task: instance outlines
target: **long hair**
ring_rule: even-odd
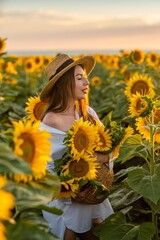
[[[68,106],[69,97],[72,95],[73,97],[74,95],[75,82],[74,77],[74,68],[72,68],[62,75],[54,85],[50,92],[50,97],[45,111],[42,117],[43,118],[46,113],[49,112],[62,112],[66,110]]]
[[[74,71],[75,67],[72,68],[67,71],[67,72],[62,75],[54,85],[50,93],[50,98],[47,106],[41,118],[41,120],[42,120],[47,112],[56,112],[54,113],[62,112],[66,110],[68,106],[69,97],[72,96],[74,97],[75,96],[74,92],[75,86]],[[84,120],[86,120],[93,121],[92,116],[90,116],[87,112],[87,106],[86,99],[83,99],[75,101],[76,111],[80,114],[78,115],[83,116]]]

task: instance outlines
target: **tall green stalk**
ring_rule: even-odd
[[[153,176],[155,172],[155,160],[154,147],[155,149],[154,142],[154,134],[155,130],[153,126],[154,122],[154,116],[152,112],[151,121],[152,125],[150,127],[150,144],[151,148],[150,153],[151,158],[150,159],[150,172],[151,176]],[[153,239],[156,240],[158,240],[157,221],[157,216],[155,211],[151,206],[152,216],[152,222],[154,225],[156,229],[156,231],[155,235]]]

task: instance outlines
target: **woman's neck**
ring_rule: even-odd
[[[72,116],[76,115],[75,114],[75,102],[73,102],[69,104],[67,108],[63,113],[64,114]]]

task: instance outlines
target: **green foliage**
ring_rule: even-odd
[[[43,223],[44,219],[39,217],[39,219],[34,217],[34,220],[33,218],[29,220],[26,219],[20,222],[21,223],[11,224],[7,224],[7,239],[10,240],[34,240],[45,240],[43,239],[51,240],[55,240],[59,239],[48,231],[47,224],[44,228],[44,226],[38,227]]]
[[[30,208],[39,207],[50,200],[57,195],[60,189],[60,186],[58,176],[56,175],[51,174],[48,172],[42,179],[38,180],[34,180],[29,183],[19,183],[11,181],[10,180],[5,188],[5,189],[10,192],[14,194],[16,198],[16,209],[20,212]]]
[[[144,145],[143,141],[142,143],[142,138],[140,134],[135,134],[135,135],[128,137],[125,141],[120,150],[119,155],[117,161],[118,162],[119,160],[122,164],[123,163],[135,156],[140,157],[141,157],[147,160],[149,152],[149,146]]]
[[[18,174],[22,172],[27,175],[31,174],[31,170],[29,164],[21,159],[20,157],[16,156],[10,147],[4,143],[0,142],[0,174],[10,175],[13,174]]]
[[[155,232],[155,228],[153,224],[148,222],[141,224],[140,226],[131,224],[132,223],[127,223],[125,216],[125,215],[120,212],[117,213],[112,215],[99,226],[97,227],[96,228],[94,232],[100,239],[101,240],[126,240],[151,240]]]
[[[159,189],[160,183],[160,166],[157,166],[155,173],[152,175],[151,175],[145,171],[142,167],[140,168],[135,169],[128,174],[127,182],[129,186],[131,188],[142,196],[150,200],[154,203],[156,204],[160,198],[160,187]]]
[[[57,239],[54,235],[49,232],[47,223],[42,216],[42,210],[57,214],[62,214],[62,211],[53,207],[49,207],[45,204],[56,196],[60,189],[59,179],[56,175],[52,175],[48,172],[42,179],[33,181],[29,183],[18,183],[13,180],[13,175],[18,173],[31,174],[31,170],[28,164],[19,157],[15,155],[12,149],[12,120],[19,120],[25,117],[25,108],[28,97],[37,95],[41,90],[45,81],[44,76],[41,69],[32,73],[26,73],[23,66],[16,66],[17,75],[12,74],[8,75],[2,67],[3,80],[0,83],[0,175],[7,176],[8,182],[4,189],[12,193],[15,197],[15,206],[11,220],[15,221],[13,225],[9,220],[4,223],[7,228],[7,240],[42,240],[46,239],[51,240]],[[160,189],[159,144],[153,145],[153,141],[144,140],[141,135],[135,132],[135,135],[129,137],[123,144],[120,150],[118,158],[115,162],[114,166],[115,176],[114,183],[109,195],[115,214],[107,218],[104,223],[100,224],[95,230],[96,235],[102,240],[144,240],[159,239],[158,232],[160,208]],[[145,74],[153,79],[156,95],[158,98],[160,93],[160,66],[154,67],[147,65],[146,60],[141,64],[134,64],[131,60],[130,56],[125,57],[121,55],[117,55],[119,59],[118,65],[114,68],[114,63],[108,67],[107,62],[110,56],[105,56],[104,61],[98,62],[95,68],[89,77],[90,81],[94,75],[101,78],[102,82],[101,86],[94,86],[90,84],[89,102],[96,112],[105,126],[110,128],[112,135],[113,145],[118,145],[124,134],[124,130],[128,125],[134,126],[134,119],[131,119],[128,110],[128,100],[124,93],[128,80],[135,73]],[[159,131],[159,125],[154,125],[146,126],[151,133],[151,137],[155,133]],[[6,63],[10,61],[16,63],[17,59],[6,56],[6,53],[1,53],[0,56]],[[9,79],[14,79],[17,81],[14,85],[10,83]],[[59,168],[58,161],[55,167]],[[126,66],[125,72],[121,70]],[[152,101],[149,105],[152,106]]]

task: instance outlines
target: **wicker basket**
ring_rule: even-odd
[[[109,190],[111,189],[114,177],[114,174],[112,169],[111,171],[105,163],[104,163],[100,166],[102,167],[98,169],[97,177],[96,180],[102,183],[107,189],[108,190],[105,190],[99,195],[97,190],[95,186],[87,186],[87,193],[85,197],[85,198],[82,203],[89,204],[98,204],[102,202],[107,198],[109,194]]]

